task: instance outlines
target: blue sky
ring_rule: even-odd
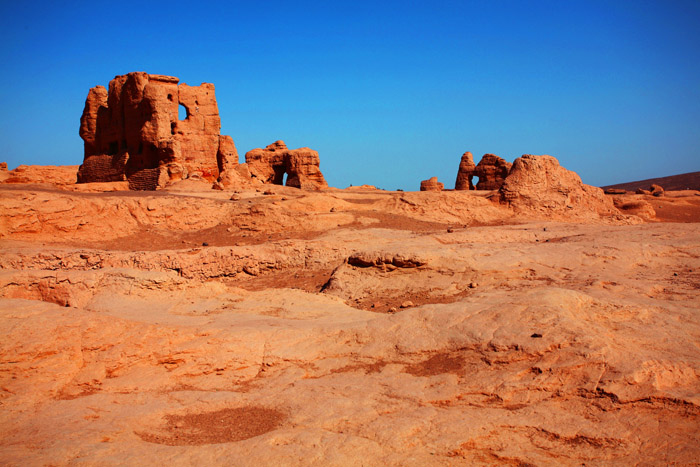
[[[188,84],[215,83],[223,134],[232,135],[242,160],[246,151],[282,139],[291,147],[309,146],[320,153],[322,170],[331,186],[370,184],[383,188],[417,190],[421,179],[437,176],[449,188],[453,188],[461,154],[469,149],[478,161],[483,153],[494,153],[510,161],[525,153],[554,155],[566,167],[579,173],[586,184],[602,185],[700,170],[700,1],[447,1],[385,2],[128,2],[0,2],[0,64],[0,159],[13,168],[20,164],[80,164],[83,156],[78,124],[89,87],[107,84],[115,75],[138,71],[176,76]]]

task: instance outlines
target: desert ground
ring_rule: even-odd
[[[74,184],[76,167],[43,169],[0,185],[0,465],[293,465],[690,465],[700,460],[700,191],[668,191],[661,197],[633,194],[607,195],[605,213],[585,203],[558,208],[550,203],[518,209],[499,203],[494,191],[389,192],[366,187],[309,191],[280,186],[218,191],[190,179],[156,192],[127,191],[120,183]]]

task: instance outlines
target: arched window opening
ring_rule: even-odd
[[[189,116],[189,112],[187,108],[182,104],[179,105],[178,118],[181,122],[182,121],[186,120]]]

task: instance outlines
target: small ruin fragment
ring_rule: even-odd
[[[257,148],[245,153],[246,164],[252,177],[265,183],[288,186],[306,189],[320,189],[328,187],[324,177],[320,170],[320,161],[318,152],[306,147],[290,150],[283,141],[279,140],[263,148]],[[285,173],[287,177],[285,184]]]
[[[443,191],[444,187],[444,184],[439,182],[437,177],[431,177],[430,179],[421,181],[420,187],[420,191]]]

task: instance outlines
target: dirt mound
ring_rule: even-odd
[[[388,196],[383,198],[373,206],[377,211],[404,215],[416,220],[423,221],[439,222],[446,226],[453,225],[462,225],[506,221],[512,215],[511,211],[490,201],[483,192],[465,191],[431,192],[416,192],[392,193]]]
[[[8,171],[0,171],[0,183],[48,184],[55,185],[71,185],[76,183],[78,170],[79,166],[52,166],[30,165],[19,165],[16,169]]]
[[[647,201],[643,199],[636,199],[630,200],[626,197],[615,197],[613,203],[621,211],[627,214],[635,215],[643,219],[648,220],[655,219],[656,213],[651,204]]]
[[[602,189],[583,184],[577,174],[560,166],[558,160],[551,156],[525,155],[515,160],[509,174],[499,192],[501,202],[511,207],[517,212],[525,212],[531,215],[543,215],[577,219],[611,217],[619,214],[610,199],[606,198]]]

